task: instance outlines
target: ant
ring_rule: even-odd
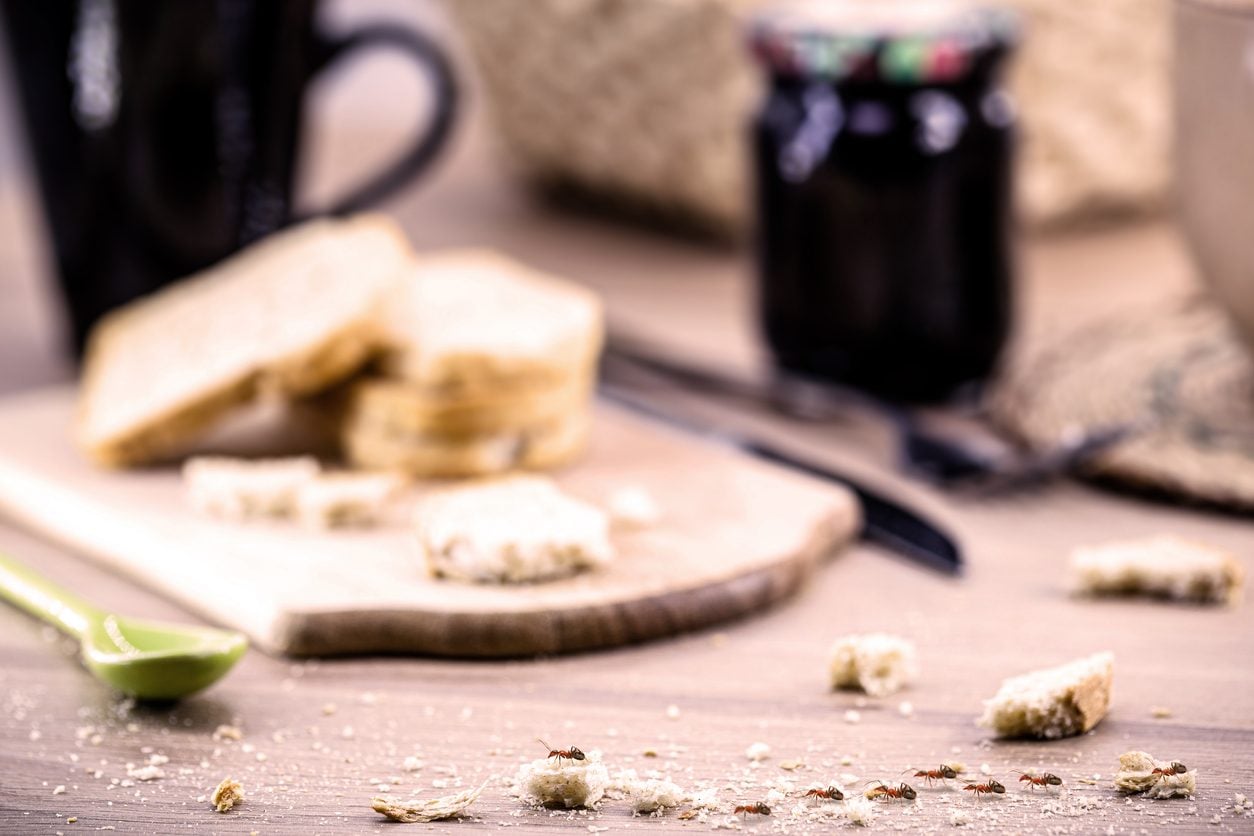
[[[878,786],[872,787],[865,792],[866,797],[872,799],[902,799],[910,801],[915,800],[917,796],[916,790],[903,782],[896,787],[885,784],[881,781],[874,781]]]
[[[1155,768],[1151,773],[1152,775],[1167,776],[1178,774],[1183,774],[1188,771],[1186,766],[1182,763],[1177,761],[1172,761],[1167,769],[1159,768]]]
[[[930,770],[918,770],[914,772],[912,777],[922,778],[930,787],[933,781],[940,780],[955,779],[959,773],[948,764],[941,764],[938,769]],[[910,772],[909,768],[902,772]]]
[[[968,783],[963,788],[964,790],[973,791],[978,799],[981,794],[1005,794],[1005,788],[1002,784],[994,779],[990,778],[987,783]]]
[[[844,794],[841,790],[834,786],[829,786],[825,788],[817,788],[811,789],[805,793],[803,797],[812,797],[836,801],[844,800]]]
[[[734,808],[733,815],[740,814],[754,814],[768,816],[771,814],[770,807],[763,802],[759,801],[751,804],[738,805]]]
[[[1048,788],[1050,786],[1062,786],[1063,780],[1057,775],[1047,772],[1037,775],[1021,772],[1016,773],[1020,775],[1019,782],[1029,781],[1029,789],[1035,789],[1036,785]]]
[[[541,739],[537,738],[537,741],[541,743],[545,748],[549,749],[548,758],[557,758],[560,767],[562,759],[568,759],[574,761],[581,761],[585,760],[585,755],[579,748],[572,746],[568,749],[554,749]]]

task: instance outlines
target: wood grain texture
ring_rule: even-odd
[[[648,640],[706,626],[760,610],[796,592],[819,558],[853,537],[859,522],[851,492],[677,433],[608,405],[599,405],[587,455],[556,476],[574,496],[604,502],[621,486],[641,486],[657,499],[664,516],[657,526],[613,533],[618,558],[605,569],[543,584],[507,586],[450,582],[427,577],[418,557],[406,502],[382,526],[373,530],[310,531],[288,522],[237,524],[208,519],[191,510],[177,468],[119,471],[94,468],[71,443],[66,433],[74,408],[74,390],[61,387],[0,401],[0,437],[21,438],[24,443],[0,450],[0,508],[48,538],[95,557],[212,620],[242,630],[266,651],[295,655],[388,652],[465,656],[511,656],[584,650]],[[411,503],[423,488],[406,493]]]

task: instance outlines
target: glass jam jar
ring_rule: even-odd
[[[749,41],[767,76],[767,94],[754,125],[761,320],[768,343],[780,368],[848,384],[898,402],[940,401],[991,374],[1009,332],[1012,283],[1011,230],[1014,109],[999,81],[1000,70],[1017,37],[1016,19],[1004,10],[880,1],[793,3],[768,9],[753,22]]]

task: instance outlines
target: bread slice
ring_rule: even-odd
[[[589,375],[581,374],[565,381],[540,385],[505,394],[436,395],[405,382],[370,376],[347,384],[340,398],[343,425],[347,431],[464,436],[499,433],[553,423],[571,414],[588,409],[594,383]]]
[[[398,432],[384,428],[351,426],[345,428],[342,438],[344,455],[349,463],[358,468],[396,470],[418,477],[465,477],[493,475],[516,469],[543,470],[562,466],[577,457],[585,449],[590,428],[590,417],[585,410],[552,421],[532,426],[475,435]]]
[[[408,281],[398,288],[388,305],[387,323],[391,346],[382,363],[388,374],[435,393],[500,393],[502,388],[565,383],[591,374],[603,341],[603,311],[598,295],[573,283],[532,270],[501,255],[484,250],[464,250],[422,256]]]
[[[387,289],[403,278],[413,261],[404,235],[391,221],[380,215],[363,215],[344,220],[316,220],[272,236],[213,267],[109,314],[92,334],[87,351],[76,435],[79,445],[94,460],[109,467],[141,464],[173,454],[223,413],[264,389],[294,395],[316,391],[350,374],[381,347],[382,327],[378,309]]]
[[[1055,667],[1033,672],[1005,680],[994,698],[985,701],[985,711],[978,724],[993,730],[999,738],[1039,738],[1052,739],[1081,734],[1090,730],[1106,715],[1111,701],[1113,674],[1113,653],[1102,652]]]
[[[616,555],[609,540],[609,517],[595,506],[567,495],[550,479],[537,476],[513,476],[439,490],[423,496],[415,506],[414,521],[423,558],[431,575],[473,582],[515,583],[550,580],[606,564]]]
[[[1168,535],[1144,539],[1077,548],[1071,555],[1070,564],[1075,592],[1080,594],[1099,595],[1138,594],[1169,599],[1202,603],[1232,604],[1239,603],[1244,575],[1243,569],[1233,556],[1221,550]]]
[[[838,639],[832,648],[829,667],[831,686],[840,689],[857,689],[876,697],[887,696],[900,690],[917,676],[918,668],[914,645],[903,638],[883,633],[848,635]]]
[[[242,521],[255,518],[288,516],[296,509],[299,491],[319,477],[320,466],[313,457],[250,460],[224,457],[194,457],[183,464],[182,474],[190,505],[200,513],[233,521]]]

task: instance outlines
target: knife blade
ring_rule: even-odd
[[[809,460],[770,444],[660,408],[629,388],[615,385],[603,379],[598,393],[607,400],[673,428],[738,450],[748,455],[805,473],[818,479],[842,485],[853,492],[862,506],[863,522],[859,538],[930,568],[953,575],[960,574],[962,566],[961,551],[955,540],[941,528],[918,513],[886,497],[833,468]]]

